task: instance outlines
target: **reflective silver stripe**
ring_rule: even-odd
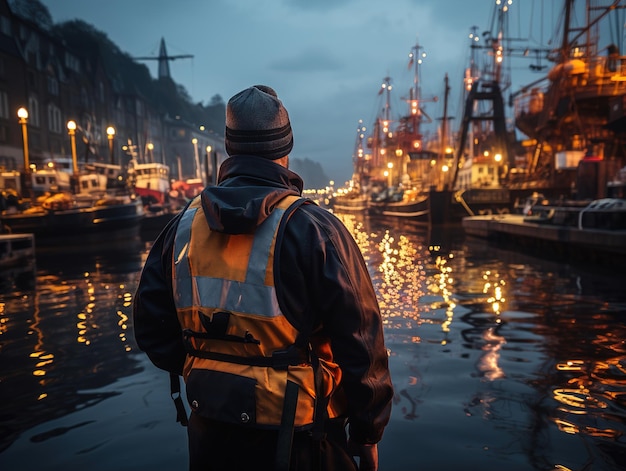
[[[191,277],[188,260],[188,251],[191,234],[191,228],[194,217],[197,211],[197,207],[191,209],[187,209],[181,218],[178,225],[175,237],[173,254],[175,266],[176,274],[174,282],[174,293],[176,304],[184,297],[180,290],[187,291],[181,287],[181,282]]]
[[[285,211],[277,207],[258,228],[254,235],[250,257],[248,264],[245,282],[202,276],[191,276],[188,259],[188,249],[191,238],[191,229],[196,210],[188,210],[182,217],[178,227],[174,245],[174,252],[176,272],[176,279],[174,285],[176,306],[180,309],[196,306],[202,306],[208,308],[219,308],[232,311],[269,317],[274,317],[282,315],[278,304],[274,286],[265,286],[265,275],[274,235]]]
[[[265,280],[265,273],[273,239],[278,225],[285,211],[284,209],[276,208],[261,225],[257,228],[254,238],[246,276],[246,283],[264,284]]]
[[[198,276],[194,277],[195,291],[199,298],[194,300],[191,290],[185,290],[185,296],[181,296],[177,301],[177,307],[182,308],[198,305],[210,308],[219,308],[231,311],[264,316],[265,317],[273,317],[281,315],[275,293],[274,287],[257,284],[244,283],[236,281],[216,278]]]

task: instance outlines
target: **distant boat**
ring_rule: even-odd
[[[186,201],[180,198],[178,192],[172,189],[172,182],[170,178],[170,169],[167,165],[156,162],[139,163],[133,158],[129,163],[124,174],[120,165],[94,163],[93,166],[99,173],[108,175],[109,189],[121,189],[125,191],[131,190],[141,201],[144,208],[145,216],[141,222],[141,233],[151,233],[160,231],[177,213]]]
[[[2,193],[0,200],[0,233],[33,233],[38,242],[66,242],[69,237],[100,234],[110,236],[115,232],[125,233],[131,231],[138,231],[140,223],[145,214],[140,199],[131,194],[113,195],[108,192],[106,186],[106,178],[96,173],[83,171],[71,175],[51,165],[28,173],[12,172],[3,172],[0,178],[0,189]]]
[[[164,164],[155,162],[141,163],[131,160],[128,167],[129,178],[132,181],[135,193],[140,197],[146,206],[152,204],[163,205],[168,201],[171,189],[169,166]]]
[[[38,241],[52,241],[63,242],[64,238],[69,236],[94,235],[110,236],[112,232],[137,230],[145,214],[140,199],[128,197],[109,197],[75,198],[59,193],[38,206],[33,206],[23,210],[8,209],[2,212],[0,220],[4,232],[13,233],[33,233]]]
[[[375,118],[372,130],[366,136],[366,129],[360,121],[357,131],[357,137],[353,159],[354,170],[350,189],[334,197],[333,206],[334,211],[364,211],[375,217],[389,217],[408,218],[416,222],[428,223],[428,205],[427,190],[429,186],[431,162],[433,154],[423,149],[422,123],[432,121],[423,109],[419,78],[423,55],[421,46],[417,43],[412,49],[410,55],[409,69],[413,71],[413,84],[405,100],[409,111],[398,119],[393,119],[391,107],[392,79],[388,76],[383,79],[378,95],[383,103]]]

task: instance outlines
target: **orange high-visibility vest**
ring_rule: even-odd
[[[334,362],[328,341],[317,342],[312,349],[309,343],[287,319],[280,308],[275,291],[273,270],[274,252],[279,225],[289,206],[303,202],[299,196],[289,196],[283,199],[253,234],[230,235],[209,230],[199,197],[195,198],[180,220],[175,237],[173,259],[173,280],[174,298],[188,353],[183,373],[186,383],[187,397],[193,411],[207,418],[257,427],[276,428],[280,426],[288,381],[297,385],[297,406],[293,423],[296,428],[305,428],[313,425],[317,391],[329,398],[340,380],[342,372]],[[336,405],[328,405],[328,417],[340,415]],[[315,365],[318,358],[320,365],[316,382]]]

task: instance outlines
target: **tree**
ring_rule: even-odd
[[[9,3],[10,7],[14,14],[39,25],[42,28],[48,31],[52,28],[53,24],[52,17],[47,7],[38,0],[10,0]]]

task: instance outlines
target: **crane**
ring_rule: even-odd
[[[159,54],[158,57],[149,56],[143,57],[136,57],[132,59],[139,60],[158,60],[158,79],[166,78],[171,79],[169,64],[170,59],[171,60],[192,58],[195,56],[187,54],[168,56],[166,48],[164,38],[161,38]]]

